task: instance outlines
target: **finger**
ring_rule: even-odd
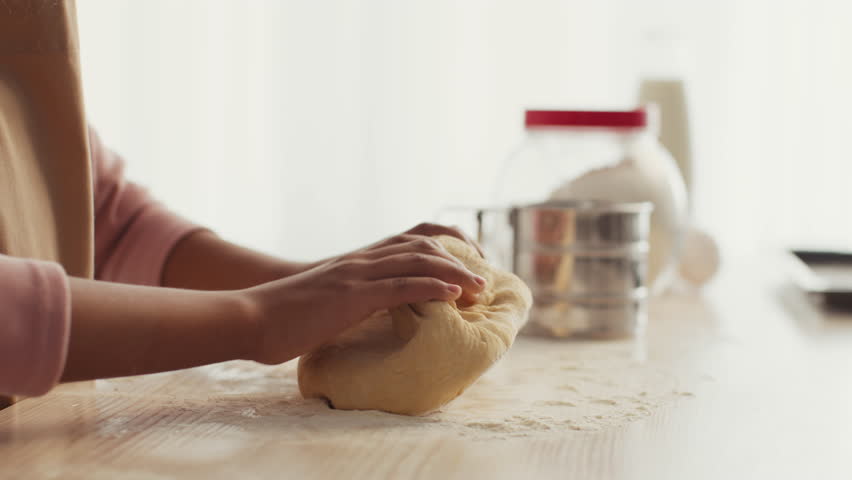
[[[466,268],[462,261],[450,253],[436,240],[430,237],[414,236],[418,239],[410,242],[390,245],[363,252],[357,255],[357,258],[370,260],[374,260],[402,253],[419,252],[435,256],[446,259]]]
[[[416,236],[419,239],[407,243],[388,246],[365,252],[360,253],[356,258],[364,260],[377,260],[386,257],[405,253],[420,252],[448,260],[468,272],[471,272],[466,265],[456,257],[448,252],[440,243],[430,237]],[[471,304],[476,302],[478,293],[480,289],[471,290],[470,285],[463,290],[462,300],[467,303]],[[485,280],[480,277],[474,275],[474,279],[481,288],[486,285]]]
[[[365,294],[374,310],[387,309],[410,303],[416,303],[434,300],[443,301],[452,301],[458,299],[462,291],[460,286],[447,283],[436,278],[422,277],[397,277],[368,282],[364,284]]]
[[[453,284],[461,286],[464,291],[475,294],[481,292],[485,285],[485,280],[458,263],[433,255],[415,252],[408,252],[381,258],[377,260],[367,262],[363,268],[368,269],[365,278],[371,280],[401,277],[432,277]]]
[[[477,250],[480,256],[484,257],[484,253],[478,243],[473,240],[469,237],[460,229],[456,227],[451,227],[438,224],[426,223],[422,223],[407,231],[406,233],[430,236],[441,235],[446,235],[454,237],[467,243]]]

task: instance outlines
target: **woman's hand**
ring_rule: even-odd
[[[422,224],[404,233],[334,259],[304,272],[237,293],[250,300],[257,337],[253,360],[269,364],[280,363],[296,357],[330,340],[342,331],[364,319],[374,312],[404,304],[433,300],[446,301],[457,300],[462,294],[471,300],[484,288],[485,280],[470,271],[430,236],[440,234],[452,235],[479,247],[456,229],[432,224]]]
[[[464,241],[476,249],[481,256],[485,256],[479,244],[466,235],[462,230],[457,227],[430,223],[422,223],[400,235],[387,239],[378,243],[392,242],[402,236],[409,235],[429,236],[446,235],[454,237]]]

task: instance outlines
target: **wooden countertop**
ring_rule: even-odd
[[[828,319],[806,305],[799,293],[779,282],[780,271],[742,262],[724,272],[703,294],[672,295],[653,301],[645,338],[615,342],[569,342],[521,337],[503,361],[463,395],[439,412],[416,418],[373,412],[330,411],[322,401],[300,399],[295,378],[295,363],[269,368],[247,362],[234,362],[171,373],[66,385],[43,397],[28,399],[0,412],[0,478],[160,479],[165,478],[582,478],[852,478],[852,319]]]

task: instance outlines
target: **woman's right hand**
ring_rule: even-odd
[[[448,234],[469,241],[460,231],[451,228],[424,223],[407,232],[331,260],[304,272],[237,293],[249,301],[255,340],[251,359],[268,364],[282,363],[309,351],[330,340],[347,328],[361,321],[376,311],[405,304],[432,300],[447,301],[456,300],[462,295],[471,300],[485,287],[485,280],[468,270],[463,263],[450,254],[435,240],[427,235]]]

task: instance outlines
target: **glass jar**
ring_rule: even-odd
[[[676,265],[686,221],[686,193],[683,179],[672,157],[658,141],[655,130],[649,127],[649,111],[644,108],[631,111],[573,111],[527,110],[525,122],[527,138],[509,158],[498,180],[495,196],[496,206],[509,207],[553,201],[651,202],[653,206],[650,223],[647,279],[652,294],[662,292],[669,283]]]

